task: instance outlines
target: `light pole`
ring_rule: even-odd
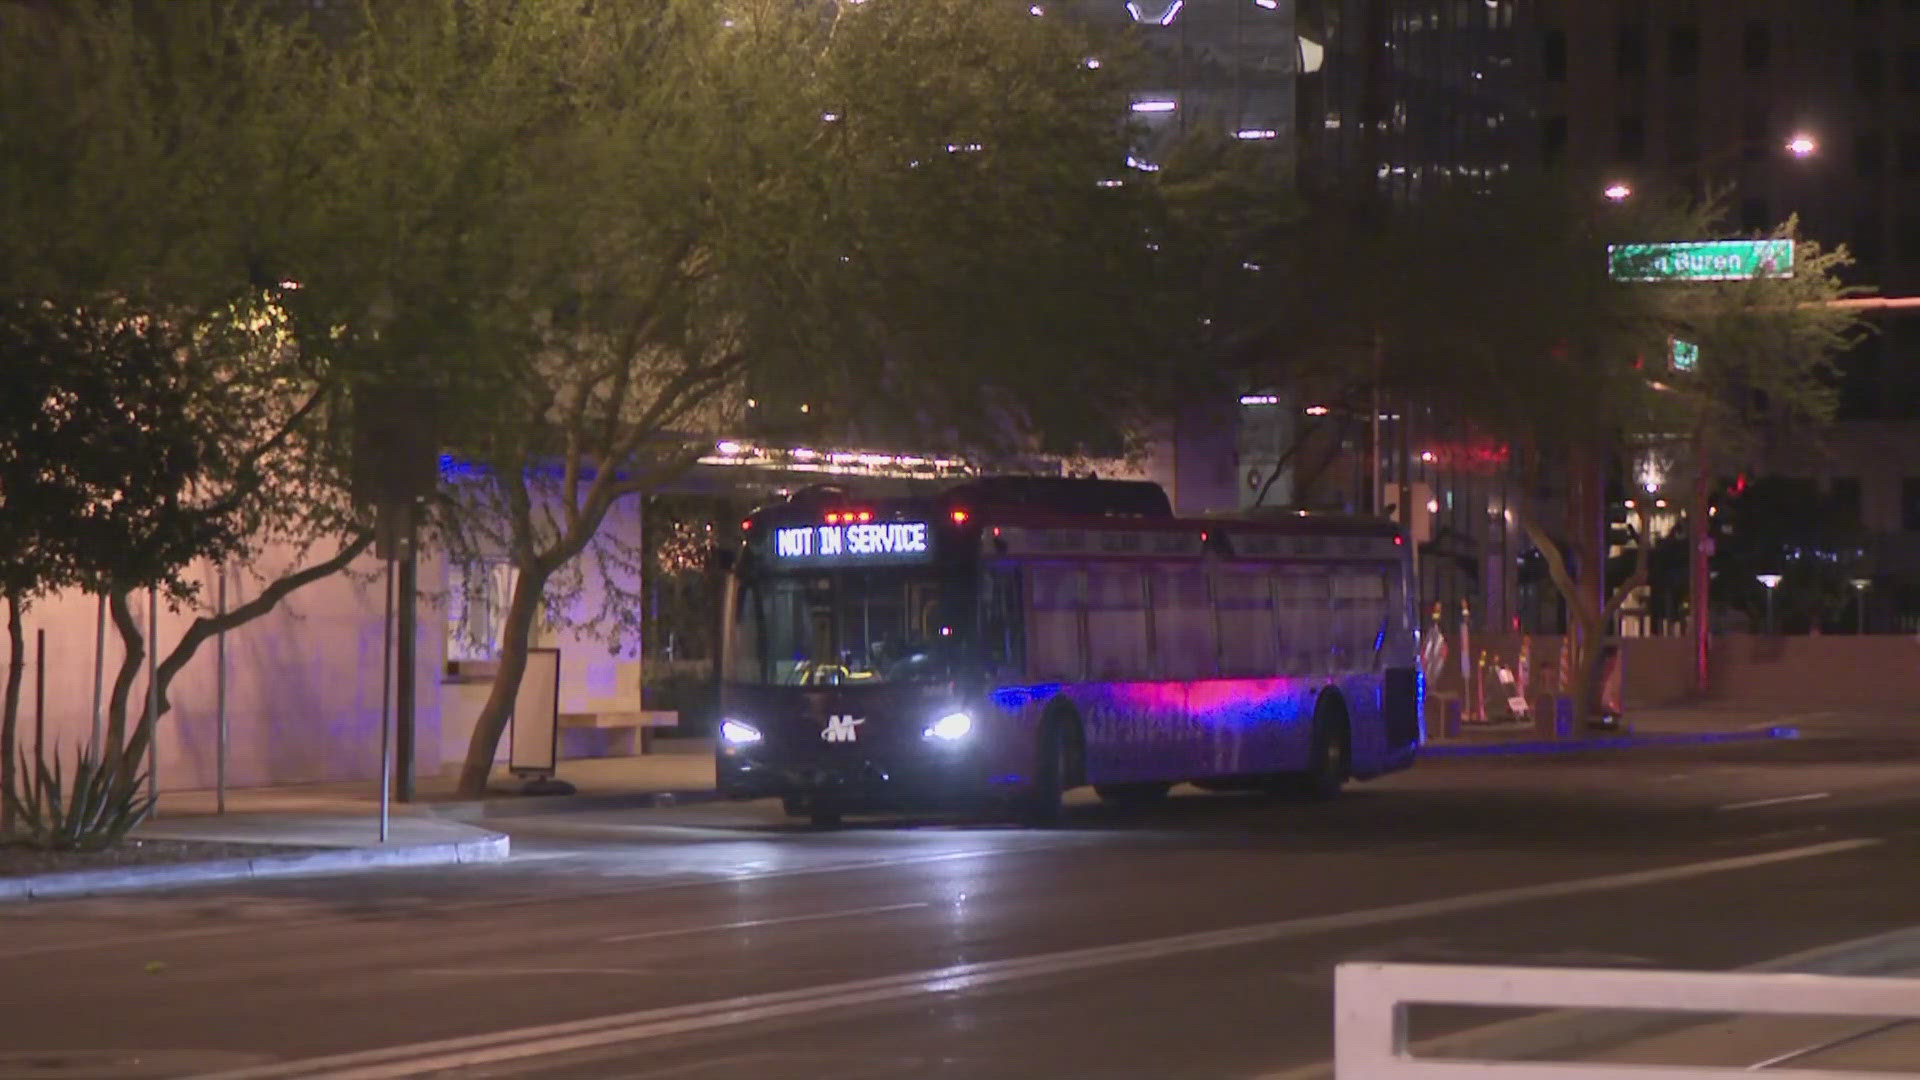
[[[1871,579],[1862,577],[1850,579],[1850,583],[1856,594],[1857,634],[1862,635],[1866,634],[1866,618],[1865,597],[1872,584]]]
[[[1783,575],[1775,573],[1756,574],[1756,578],[1766,589],[1766,632],[1771,636],[1775,631],[1774,606],[1774,592],[1783,579]]]

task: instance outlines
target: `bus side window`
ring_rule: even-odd
[[[1264,677],[1278,673],[1278,645],[1274,630],[1273,600],[1266,573],[1259,567],[1222,567],[1217,572],[1215,594],[1221,644],[1222,674],[1227,676]]]
[[[986,662],[1004,676],[1016,676],[1025,672],[1025,622],[1022,605],[1019,573],[1012,569],[992,569],[985,574],[981,591],[981,653]]]
[[[1369,669],[1375,664],[1375,644],[1382,627],[1382,619],[1387,610],[1387,582],[1384,572],[1372,569],[1350,568],[1338,572],[1332,579],[1332,651],[1336,667],[1341,670]]]
[[[1157,675],[1160,679],[1186,681],[1215,678],[1218,673],[1214,618],[1205,568],[1196,564],[1156,567],[1151,577]]]
[[[1130,562],[1093,564],[1087,568],[1087,646],[1089,677],[1101,681],[1139,681],[1149,678],[1148,626],[1143,577],[1139,564]]]
[[[1275,578],[1275,589],[1278,605],[1276,613],[1281,643],[1281,667],[1288,675],[1307,676],[1320,674],[1328,670],[1329,626],[1328,579],[1315,569],[1300,567],[1281,571]]]
[[[1058,564],[1032,567],[1028,576],[1032,591],[1031,618],[1028,636],[1032,676],[1042,680],[1075,681],[1081,679],[1084,668],[1083,643],[1081,638],[1083,577],[1080,567]]]

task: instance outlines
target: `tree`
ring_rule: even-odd
[[[8,376],[38,381],[7,397],[17,403],[82,402],[89,413],[10,416],[0,437],[33,474],[35,550],[58,554],[57,567],[20,592],[74,585],[108,597],[125,650],[109,704],[106,759],[130,785],[157,719],[145,706],[129,731],[128,697],[148,648],[129,599],[136,590],[159,588],[175,606],[197,602],[187,569],[197,561],[253,556],[273,545],[297,556],[264,576],[256,598],[220,616],[202,615],[158,664],[153,697],[165,711],[167,686],[208,636],[265,614],[286,594],[345,566],[369,541],[345,502],[334,444],[339,385],[323,356],[301,347],[281,302],[292,284],[263,276],[255,242],[261,219],[298,205],[315,147],[300,140],[326,126],[327,98],[307,94],[322,51],[315,37],[260,4],[105,4],[70,6],[0,3],[0,177],[10,196],[0,208],[0,296],[10,321]],[[69,446],[65,422],[85,433]]]
[[[1607,469],[1653,442],[1705,445],[1723,462],[1781,425],[1821,423],[1832,413],[1831,360],[1853,333],[1854,316],[1824,305],[1844,292],[1833,273],[1848,257],[1799,238],[1791,220],[1770,235],[1795,243],[1795,276],[1697,284],[1616,282],[1609,277],[1604,248],[1611,242],[1688,240],[1716,235],[1717,205],[1647,203],[1625,207],[1592,207],[1589,185],[1552,176],[1511,180],[1485,193],[1442,194],[1400,214],[1355,265],[1371,268],[1355,286],[1365,321],[1385,335],[1381,377],[1403,395],[1507,443],[1522,476],[1518,516],[1567,606],[1574,643],[1576,716],[1584,717],[1591,702],[1606,629],[1626,599],[1646,584],[1650,549],[1646,499],[1639,502],[1633,569],[1609,588],[1601,542]],[[1693,373],[1666,373],[1663,362],[1674,335],[1700,345],[1701,364]],[[1558,508],[1539,496],[1543,488],[1559,489]]]
[[[453,549],[501,556],[514,567],[496,678],[470,744],[460,784],[470,794],[484,787],[538,618],[564,618],[559,594],[585,558],[619,566],[634,559],[604,527],[609,515],[690,463],[739,418],[748,396],[876,437],[993,450],[1114,446],[1166,376],[1197,320],[1136,302],[1157,273],[1148,232],[1158,221],[1155,185],[1125,175],[1127,105],[1118,63],[1089,69],[1090,30],[1001,0],[888,0],[821,8],[778,0],[689,0],[583,7],[559,0],[365,4],[327,54],[325,158],[313,161],[315,197],[259,230],[261,264],[303,286],[286,300],[304,339],[355,376],[402,378],[436,388],[449,446],[476,466],[435,508],[435,530]],[[609,637],[631,630],[617,610]]]
[[[23,609],[34,597],[56,588],[100,581],[105,574],[120,586],[165,589],[172,597],[186,597],[193,590],[180,571],[195,558],[221,555],[239,546],[232,523],[217,516],[179,512],[208,463],[200,444],[184,433],[201,412],[191,354],[177,349],[164,323],[117,308],[62,308],[46,302],[17,302],[0,309],[0,397],[8,402],[0,431],[0,509],[12,551],[4,583],[10,623],[10,668],[4,725],[0,727],[0,787],[12,792]],[[101,751],[110,763],[119,763],[123,742],[118,731]],[[179,416],[183,423],[154,422],[154,418]],[[122,781],[130,786],[133,771],[122,768]]]

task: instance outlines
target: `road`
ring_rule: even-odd
[[[1780,742],[1574,756],[1436,761],[1311,807],[1194,793],[1149,810],[1121,812],[1078,800],[1058,830],[1032,831],[943,820],[862,822],[835,834],[793,827],[762,803],[511,819],[515,858],[503,865],[385,873],[0,908],[0,1077],[86,1075],[621,1076],[681,1080],[788,1077],[1257,1077],[1328,1056],[1333,965],[1349,958],[1727,968],[1920,922],[1920,743],[1844,735]],[[1417,1023],[1419,1037],[1483,1018],[1438,1013]]]

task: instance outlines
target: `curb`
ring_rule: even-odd
[[[1514,1060],[1557,1058],[1659,1033],[1699,1026],[1701,1019],[1657,1013],[1642,1013],[1620,1010],[1558,1010],[1541,1015],[1502,1021],[1421,1041],[1408,1048],[1414,1057]],[[1920,926],[1812,949],[1733,969],[1737,972],[1872,976],[1907,971],[1920,967]],[[1334,1080],[1333,1062],[1323,1062],[1263,1075],[1257,1080]]]
[[[506,860],[511,843],[505,834],[491,833],[472,840],[399,846],[333,849],[294,855],[280,855],[49,874],[0,879],[0,902],[82,897],[105,893],[168,888],[241,880],[352,872],[384,868],[438,866]]]
[[[507,796],[469,801],[420,804],[427,814],[437,818],[466,822],[567,813],[635,809],[651,809],[723,801],[728,797],[713,787],[636,793]]]
[[[1433,758],[1514,755],[1535,755],[1664,746],[1701,745],[1799,738],[1799,729],[1789,726],[1771,726],[1760,728],[1729,731],[1608,736],[1592,738],[1555,740],[1535,740],[1504,742],[1426,744],[1419,749],[1418,758]]]

